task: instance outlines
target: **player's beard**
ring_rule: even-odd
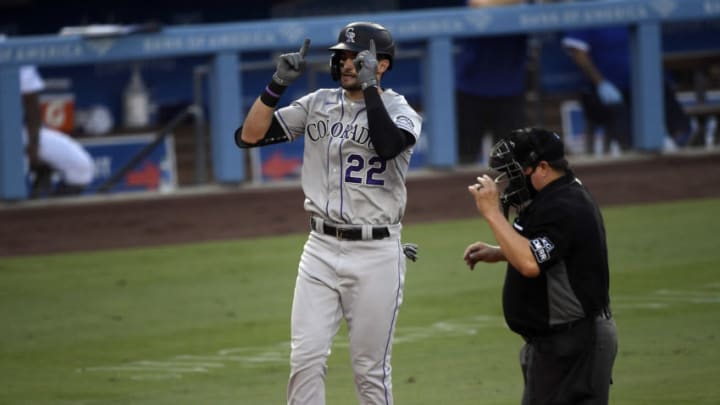
[[[357,75],[347,75],[352,73],[350,72],[345,72],[345,74],[341,75],[340,84],[343,89],[349,91],[357,91],[361,90],[361,87],[358,78],[357,80]]]

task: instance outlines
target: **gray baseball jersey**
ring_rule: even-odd
[[[317,90],[276,111],[275,115],[287,135],[293,140],[305,135],[305,140],[301,184],[306,197],[305,208],[308,212],[336,223],[377,225],[399,223],[403,216],[406,203],[406,193],[405,180],[413,148],[408,148],[395,158],[385,161],[376,155],[369,137],[365,102],[351,100],[345,97],[343,88]],[[422,118],[407,102],[403,96],[389,89],[382,93],[381,98],[391,119],[400,128],[414,135],[417,141],[421,131]]]

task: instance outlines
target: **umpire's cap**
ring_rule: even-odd
[[[535,167],[541,161],[547,161],[551,166],[561,168],[567,167],[567,162],[565,158],[565,148],[560,136],[556,133],[547,129],[530,127],[515,130],[511,132],[507,138],[509,145],[512,150],[515,160],[523,167]]]

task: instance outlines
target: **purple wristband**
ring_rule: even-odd
[[[270,89],[269,85],[266,85],[265,90],[263,90],[273,97],[278,98],[279,100],[280,96],[281,95],[277,94]]]
[[[286,90],[287,86],[280,85],[274,81],[271,81],[260,95],[260,99],[266,106],[274,108],[278,103],[282,93]]]

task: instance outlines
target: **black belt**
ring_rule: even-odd
[[[553,332],[558,332],[567,331],[574,328],[582,323],[589,321],[591,318],[581,318],[576,320],[560,324],[558,324],[550,326],[550,330]]]
[[[551,326],[550,329],[554,332],[562,331],[566,331],[571,329],[586,321],[591,320],[600,319],[604,319],[608,320],[612,318],[612,315],[609,308],[604,308],[595,316],[582,318],[565,323]]]
[[[355,241],[363,239],[363,231],[361,226],[341,226],[343,227],[336,226],[323,222],[322,231],[324,234],[336,237],[338,239]],[[376,240],[387,238],[390,234],[388,227],[372,227],[371,239]],[[311,217],[311,229],[318,231],[317,222],[316,218]]]

